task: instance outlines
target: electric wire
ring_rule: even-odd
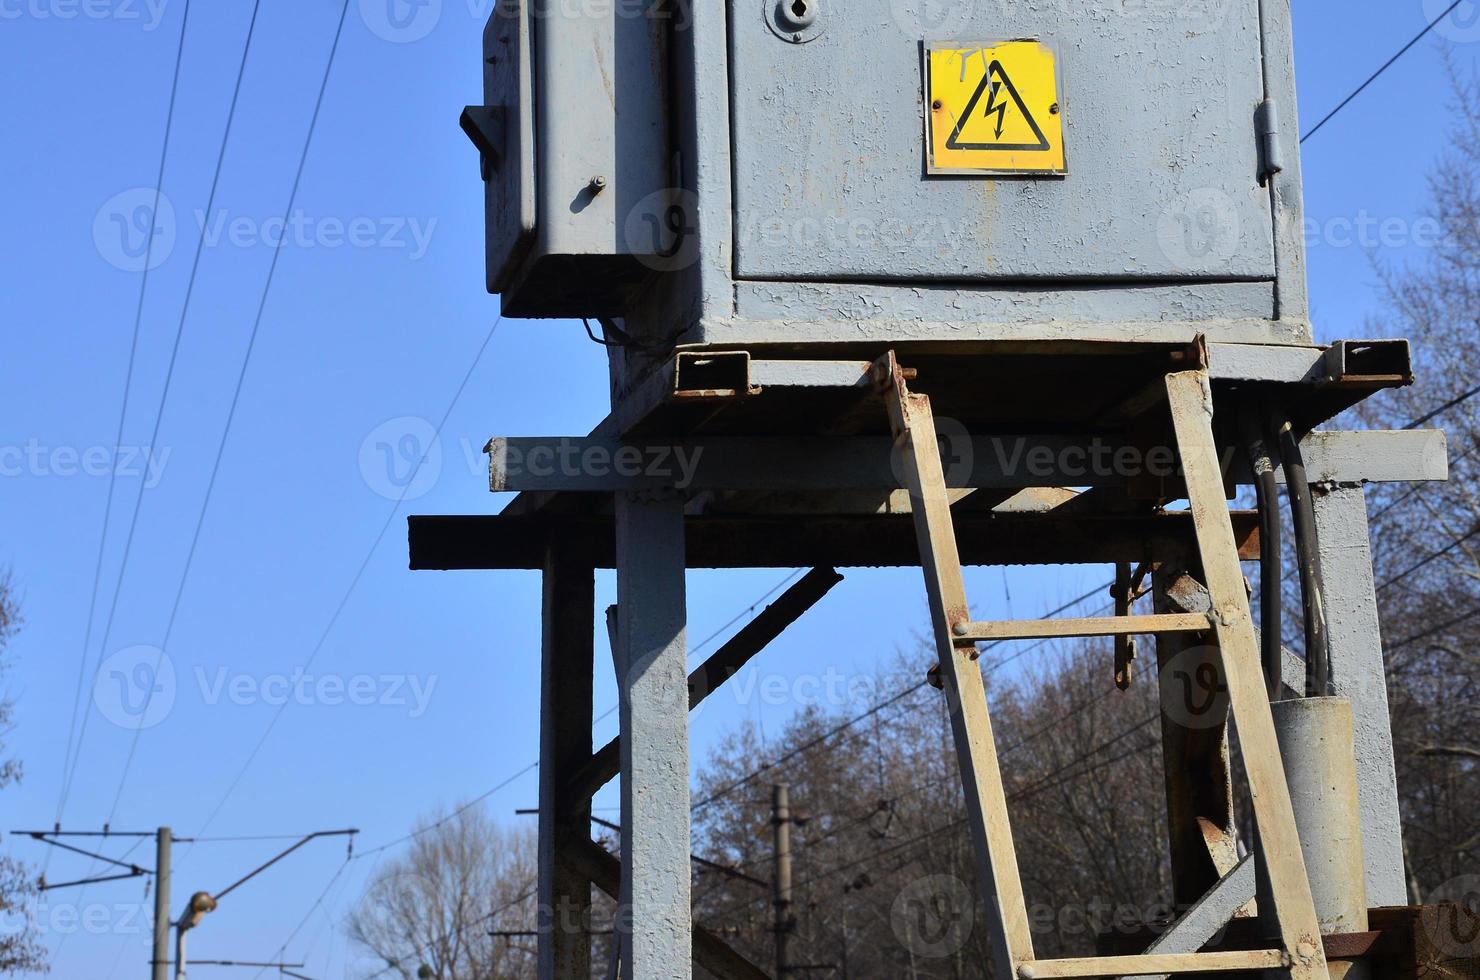
[[[161,196],[176,107],[190,5],[190,0],[184,0],[183,8],[154,195],[153,207],[150,213],[145,252],[114,445],[116,451],[121,442],[131,394],[132,378],[140,333],[150,268],[153,260],[154,224]],[[82,696],[86,664],[93,629],[118,468],[116,464],[109,467],[103,522],[95,564],[82,650],[80,655],[72,710],[63,762],[63,776],[55,818],[56,825],[61,823],[70,785],[69,772]],[[101,652],[93,675],[101,669]]]
[[[166,628],[154,662],[154,676],[158,673],[172,634],[187,580],[199,540],[201,528],[216,478],[236,404],[234,396],[209,480],[204,503],[191,540],[180,582],[173,601]],[[254,0],[253,6],[204,213],[212,215],[218,190],[260,10],[261,0]],[[206,231],[203,222],[188,278],[176,333],[176,350],[185,327],[205,245]],[[113,821],[144,727],[141,723],[134,727],[128,752],[106,822]],[[174,354],[156,415],[155,428],[157,433],[169,393],[169,380],[173,375]],[[149,684],[140,716],[147,714],[155,691],[155,685]],[[121,567],[118,588],[122,588],[124,567]],[[274,261],[281,249],[274,251]],[[241,371],[245,374],[246,360]],[[241,391],[238,380],[237,395]]]
[[[306,670],[318,656],[379,547],[416,477],[464,392],[503,320],[501,312],[495,319],[435,428],[433,438],[412,469],[400,493],[389,509],[383,523],[302,666]],[[201,827],[201,832],[211,825],[234,793],[291,701],[285,699],[277,708],[260,737],[229,783],[227,788]]]
[[[1465,0],[1455,0],[1445,10],[1432,20],[1414,37],[1391,57],[1303,136],[1299,139],[1301,144],[1309,139],[1356,98],[1373,82],[1429,33]]]

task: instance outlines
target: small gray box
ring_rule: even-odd
[[[463,125],[480,148],[486,189],[488,289],[502,294],[505,313],[512,316],[605,316],[622,314],[652,276],[654,265],[643,253],[663,250],[664,240],[640,233],[647,225],[632,216],[644,209],[659,211],[667,198],[669,156],[665,101],[667,44],[665,24],[625,0],[579,3],[562,0],[499,0],[484,31],[484,106],[465,109]]]
[[[489,183],[491,289],[501,289],[511,315],[611,317],[637,373],[649,353],[676,346],[876,349],[914,343],[1054,340],[1184,342],[1199,334],[1224,342],[1310,344],[1289,5],[1281,0],[537,0],[564,6],[559,16],[526,18],[507,36],[490,29],[490,46],[517,50],[527,35],[530,57],[490,83],[489,105],[516,105],[522,174],[498,174]],[[1051,112],[1063,161],[1029,174],[1009,165],[943,173],[927,150],[927,52],[1026,42],[1054,52],[1052,100],[1034,102],[1032,112]],[[992,112],[994,103],[977,89],[960,116]],[[611,183],[595,197],[583,188],[600,173]],[[535,172],[532,213],[523,169]]]

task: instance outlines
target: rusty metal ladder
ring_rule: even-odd
[[[920,552],[944,690],[950,701],[953,732],[983,895],[989,909],[998,977],[1011,980],[1266,970],[1286,970],[1293,980],[1325,980],[1328,970],[1273,723],[1211,425],[1212,407],[1207,370],[1184,370],[1166,374],[1165,387],[1212,610],[1209,614],[1166,614],[1051,620],[983,622],[971,621],[929,397],[908,391],[907,376],[890,352],[878,365],[897,450],[902,460]],[[1257,950],[1036,959],[1011,831],[1006,798],[975,643],[990,640],[1209,632],[1216,633],[1252,796],[1258,843],[1267,869],[1279,947]]]

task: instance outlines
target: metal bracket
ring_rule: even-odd
[[[498,168],[504,160],[507,137],[506,127],[508,111],[504,106],[477,106],[469,105],[464,108],[459,120],[460,126],[480,153],[481,177],[486,182],[491,171]]]

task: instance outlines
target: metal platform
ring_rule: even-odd
[[[587,908],[593,883],[631,910],[633,958],[682,972],[683,950],[720,977],[757,980],[765,975],[689,921],[688,731],[682,705],[702,698],[831,588],[833,567],[921,565],[920,521],[930,520],[934,541],[953,540],[961,564],[1143,563],[1158,575],[1157,614],[1134,623],[1102,619],[1059,621],[1052,635],[1114,635],[1154,628],[1159,644],[1231,628],[1193,601],[1200,586],[1187,572],[1217,553],[1217,594],[1244,600],[1238,563],[1260,557],[1257,516],[1216,506],[1253,478],[1231,423],[1246,406],[1274,407],[1299,428],[1326,576],[1334,689],[1355,705],[1358,763],[1377,776],[1360,787],[1366,883],[1373,905],[1402,902],[1403,874],[1391,751],[1362,484],[1447,478],[1444,436],[1437,431],[1311,432],[1372,392],[1412,382],[1406,342],[1343,343],[1328,347],[1015,341],[900,350],[897,361],[860,348],[845,358],[810,358],[802,351],[681,350],[657,363],[589,436],[490,439],[490,490],[519,492],[501,514],[410,517],[411,566],[418,569],[541,569],[545,579],[541,759],[541,908]],[[700,667],[698,686],[687,670],[684,573],[688,567],[814,567],[827,585],[809,599],[778,598],[796,607]],[[1320,973],[1287,820],[1277,806],[1269,818],[1284,825],[1282,945],[1250,954],[1152,955],[1121,960],[1115,969],[1146,973],[1271,968]],[[941,457],[931,519],[916,512],[922,497],[900,460],[879,365],[932,404]],[[619,614],[612,618],[613,653],[621,694],[621,737],[593,754],[590,736],[594,569],[616,567]],[[621,860],[593,851],[588,824],[590,795],[619,771],[623,779]],[[1203,830],[1172,839],[1178,894],[1202,895],[1226,870],[1209,865]],[[542,932],[542,976],[582,976],[582,937]],[[1013,963],[1020,978],[1103,974],[1105,960],[1040,961],[1020,943]],[[1196,446],[1199,515],[1170,505],[1187,498],[1191,469],[1151,467],[1152,451]],[[954,642],[1048,634],[1049,626],[963,622]],[[1253,632],[1238,627],[1243,717],[1263,718],[1247,660]],[[1168,767],[1168,797],[1192,798],[1190,756]],[[1224,728],[1196,734],[1204,766],[1227,758]],[[1261,770],[1266,798],[1282,784],[1277,753]],[[1180,377],[1179,413],[1166,414],[1171,377]],[[1212,824],[1231,836],[1231,796]],[[914,445],[912,467],[935,457]],[[1226,541],[1209,537],[1216,523],[1232,533]]]

